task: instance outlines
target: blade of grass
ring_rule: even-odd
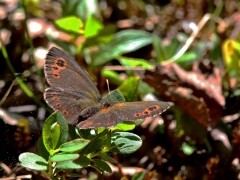
[[[0,108],[1,106],[5,101],[10,92],[12,88],[15,84],[17,80],[16,78],[11,84],[6,93],[5,93],[3,97],[0,101]]]
[[[21,1],[25,16],[24,22],[26,31],[27,39],[29,43],[31,51],[31,55],[34,63],[34,65],[36,69],[36,71],[39,77],[40,77],[40,81],[42,85],[44,91],[45,86],[44,88],[44,85],[43,80],[42,73],[38,66],[36,59],[33,53],[34,51],[34,47],[33,42],[30,36],[27,24],[28,16],[26,8],[24,2],[24,0]]]

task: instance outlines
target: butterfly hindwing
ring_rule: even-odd
[[[158,101],[149,101],[147,102],[143,101],[139,101],[137,102],[124,102],[115,104],[112,106],[105,108],[101,109],[98,113],[90,117],[86,120],[81,122],[76,126],[80,128],[81,129],[96,128],[103,127],[109,127],[114,126],[124,121],[132,121],[140,119],[144,119],[147,117],[152,117],[160,114],[170,107],[169,103]]]
[[[91,97],[86,96],[86,94],[82,94],[78,92],[68,91],[68,89],[63,90],[63,89],[55,87],[51,87],[47,89],[46,90],[44,96],[45,100],[55,111],[57,110],[61,112],[63,114],[70,124],[76,125],[79,119],[79,114],[86,108],[90,106],[91,106],[92,102]]]

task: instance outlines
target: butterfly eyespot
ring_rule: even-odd
[[[51,94],[52,96],[56,96],[58,94],[56,92],[52,92]]]
[[[59,100],[58,96],[54,96],[53,95],[52,100],[57,101]]]
[[[53,65],[52,64],[51,69],[54,71],[58,71],[59,69],[57,66]]]
[[[63,115],[67,116],[68,115],[68,111],[66,110],[64,110],[62,111]]]
[[[146,115],[150,113],[148,111],[144,111],[144,112],[142,113]]]
[[[136,117],[140,117],[141,115],[141,113],[135,113],[134,116]]]
[[[61,76],[57,73],[53,74],[53,76],[55,79],[59,79],[60,77]]]
[[[66,61],[64,59],[60,58],[61,59],[58,59],[55,61],[58,66],[61,67],[65,67],[66,65]]]
[[[59,108],[62,106],[61,103],[57,103],[56,106]]]
[[[153,111],[159,108],[155,106],[152,106],[148,108],[149,111]]]

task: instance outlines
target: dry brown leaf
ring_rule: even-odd
[[[212,65],[206,68],[203,64],[199,64],[205,68],[200,67],[205,70],[205,73],[200,72],[203,70],[197,69],[195,65],[194,71],[188,72],[183,69],[176,64],[172,63],[165,66],[157,65],[155,72],[147,71],[144,79],[143,80],[162,94],[168,100],[173,102],[181,108],[197,121],[205,127],[209,125],[212,127],[216,126],[220,119],[223,111],[223,107],[225,103],[221,88],[221,81],[220,72],[217,68]]]

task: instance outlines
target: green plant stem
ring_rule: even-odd
[[[39,100],[34,94],[22,80],[22,79],[17,76],[15,71],[11,63],[7,52],[6,49],[5,45],[2,40],[1,35],[0,37],[0,41],[2,45],[1,50],[5,60],[6,60],[6,62],[11,72],[16,79],[20,87],[27,96],[33,99],[36,103],[42,107],[43,107],[50,112],[51,112],[50,108],[46,106],[40,101]]]
[[[217,6],[216,7],[216,8],[213,13],[213,15],[217,16],[216,17],[220,16],[221,13],[224,6],[224,3],[223,2],[219,2],[221,3]]]
[[[124,178],[128,179],[126,175],[123,173],[121,164],[120,163],[118,158],[117,153],[112,153],[113,157],[116,161],[117,162],[117,166],[122,177],[123,178]]]
[[[45,176],[50,178],[49,174],[47,173],[49,172],[43,171],[40,172]]]
[[[4,57],[9,68],[11,72],[14,76],[14,77],[18,78],[17,77],[15,74],[16,74],[14,69],[9,59],[6,49],[4,42],[3,43],[2,39],[0,35],[0,40],[2,45],[1,50]]]
[[[48,173],[51,178],[53,178],[53,172],[52,161],[48,160]]]
[[[111,134],[111,130],[112,129],[108,130],[107,137],[107,148],[110,149],[111,147],[111,138],[112,132]]]
[[[102,174],[101,170],[97,168],[97,167],[90,164],[89,167],[91,167],[95,169],[99,174]]]
[[[34,51],[34,47],[33,42],[30,36],[27,24],[28,16],[25,4],[24,5],[24,0],[22,0],[22,6],[24,11],[25,17],[24,21],[26,32],[27,38],[30,46],[32,59],[33,59],[34,65],[36,69],[36,71],[40,79],[41,84],[42,82],[42,86],[44,89],[43,76],[42,78],[42,73],[38,66],[36,59],[33,53]]]
[[[86,156],[90,159],[91,159],[97,156],[99,156],[99,153],[90,153],[90,154]]]

